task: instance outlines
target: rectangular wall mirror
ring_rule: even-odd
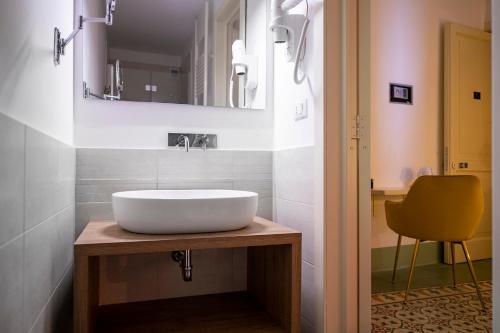
[[[86,24],[83,31],[83,81],[85,98],[102,99],[110,102],[129,101],[183,104],[251,109],[264,109],[266,104],[267,9],[265,0],[117,0],[112,26]],[[105,12],[105,0],[83,0],[83,16],[103,17]]]

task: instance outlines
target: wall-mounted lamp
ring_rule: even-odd
[[[269,28],[273,33],[273,39],[276,44],[283,43],[287,43],[287,47],[288,61],[295,61],[294,72],[294,81],[298,84],[302,83],[305,77],[299,78],[298,73],[299,64],[304,53],[305,41],[305,37],[309,23],[308,12],[308,2],[306,1],[306,15],[298,14],[289,14],[288,11],[300,4],[303,0],[271,0],[270,6],[271,20]]]
[[[61,38],[61,34],[60,30],[56,26],[54,29],[54,47],[53,56],[55,65],[60,65],[60,57],[65,54],[65,47],[75,38],[79,31],[83,29],[83,23],[87,22],[90,23],[103,23],[110,26],[113,22],[113,13],[116,7],[116,0],[106,0],[106,16],[103,18],[86,17],[80,16],[78,26],[67,38]]]

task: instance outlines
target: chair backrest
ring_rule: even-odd
[[[422,176],[415,181],[402,204],[401,217],[402,223],[399,227],[404,229],[405,233],[410,237],[423,240],[452,241],[460,241],[467,240],[473,237],[482,217],[484,206],[484,201],[482,187],[477,177],[466,175],[461,176]]]

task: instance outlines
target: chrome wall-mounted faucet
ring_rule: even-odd
[[[182,133],[168,133],[168,147],[184,147],[185,151],[188,152],[190,148],[200,148],[204,150],[217,148],[217,135],[213,134],[204,134]]]
[[[189,152],[190,143],[189,136],[187,135],[179,135],[177,139],[177,142],[176,147],[181,147],[182,145],[185,149],[185,152]]]

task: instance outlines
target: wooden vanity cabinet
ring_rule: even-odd
[[[130,233],[120,228],[115,222],[109,221],[90,222],[75,243],[74,318],[74,333],[104,332],[108,333],[157,332],[229,332],[233,333],[252,332],[272,333],[277,332],[300,332],[301,233],[275,223],[256,217],[254,222],[244,229],[229,232],[174,235],[147,235]],[[99,256],[110,256],[155,253],[189,249],[190,250],[247,247],[247,291],[110,305],[99,305]]]

